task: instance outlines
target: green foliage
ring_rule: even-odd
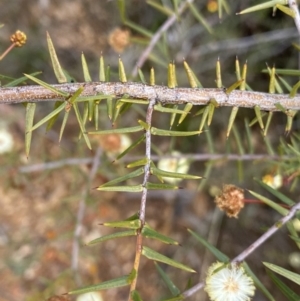
[[[130,283],[128,279],[130,277],[126,276],[122,276],[122,277],[117,278],[103,282],[99,284],[88,286],[79,289],[73,290],[68,292],[69,295],[86,293],[89,292],[91,292],[99,290],[103,290],[121,287],[126,286],[128,286]]]
[[[158,271],[160,275],[170,291],[173,297],[174,296],[178,296],[180,294],[180,290],[178,288],[173,282],[170,278],[159,265],[160,264],[155,263],[156,268]]]
[[[25,148],[26,156],[28,157],[29,155],[31,143],[32,135],[32,130],[34,117],[36,106],[36,104],[34,103],[27,103],[26,106],[25,128]]]
[[[289,271],[283,268],[273,264],[265,262],[263,262],[264,265],[271,270],[283,276],[299,285],[300,285],[300,275],[296,273]]]
[[[300,296],[298,295],[294,292],[273,273],[271,271],[267,270],[267,273],[268,275],[276,286],[288,299],[288,300],[295,301],[299,300]]]
[[[196,273],[196,271],[185,265],[180,263],[161,254],[155,251],[148,247],[144,246],[143,247],[142,254],[149,259],[167,264],[174,267],[190,272]]]

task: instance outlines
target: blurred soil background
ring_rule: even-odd
[[[93,189],[109,180],[126,173],[125,163],[143,155],[142,145],[118,163],[111,164],[120,143],[120,137],[112,136],[108,138],[91,137],[93,151],[89,152],[83,141],[78,141],[79,128],[75,116],[70,116],[62,141],[57,143],[62,116],[47,134],[44,128],[34,131],[30,158],[26,159],[24,141],[25,111],[22,105],[0,106],[1,128],[13,136],[13,149],[0,156],[0,301],[33,301],[44,300],[82,286],[94,284],[130,273],[135,255],[135,240],[124,238],[89,247],[85,243],[114,230],[98,225],[103,222],[125,219],[139,210],[140,194],[104,193]],[[83,81],[80,57],[83,51],[87,60],[93,80],[98,81],[99,56],[103,53],[106,64],[111,66],[113,82],[117,80],[118,54],[122,58],[130,80],[136,63],[147,45],[148,39],[121,23],[116,1],[16,0],[1,3],[0,20],[5,26],[0,29],[1,52],[9,46],[9,36],[18,29],[26,32],[28,40],[24,47],[12,51],[0,64],[0,73],[12,78],[18,78],[24,73],[42,71],[41,79],[49,83],[56,83],[46,43],[46,31],[50,34],[63,68],[77,81]],[[247,204],[237,219],[230,219],[216,209],[213,200],[216,189],[228,183],[272,197],[253,181],[254,176],[260,179],[267,174],[274,175],[282,173],[279,162],[260,160],[231,161],[224,158],[208,165],[208,160],[191,162],[190,173],[203,176],[211,166],[211,172],[198,191],[199,181],[179,183],[185,189],[175,192],[150,192],[146,214],[148,223],[158,231],[179,241],[182,246],[175,247],[148,240],[146,245],[196,269],[199,273],[192,276],[169,267],[162,266],[182,291],[190,280],[193,285],[205,277],[205,270],[214,258],[188,234],[187,227],[206,237],[232,259],[260,236],[270,226],[281,217],[272,210],[260,204]],[[235,13],[260,1],[229,1],[231,12],[219,20],[212,1],[196,1],[196,6],[215,31],[211,35],[187,10],[164,35],[142,68],[147,79],[150,67],[155,67],[157,84],[167,84],[166,64],[171,60],[176,63],[179,86],[189,86],[182,63],[184,57],[205,87],[215,87],[215,64],[219,57],[221,62],[224,87],[236,81],[234,64],[237,55],[242,65],[248,61],[247,83],[255,90],[268,91],[268,76],[260,71],[267,65],[282,68],[299,69],[298,51],[290,44],[297,41],[297,33],[292,19],[278,11],[273,18],[271,9],[236,17]],[[300,273],[299,252],[284,228],[247,259],[248,263],[277,300],[284,300],[283,296],[275,290],[261,262],[268,261]],[[155,34],[166,19],[165,15],[140,0],[126,0],[127,18]],[[142,259],[138,288],[144,300],[157,300],[170,295],[151,261]],[[198,137],[175,139],[154,137],[153,142],[161,154],[169,154],[171,148],[190,154],[209,154],[208,134],[204,133]],[[217,109],[210,129],[215,154],[239,153],[233,134],[226,141],[226,131],[230,109]],[[282,114],[275,114],[268,136],[268,141],[277,151],[280,135],[289,143],[291,135],[284,136],[286,117]],[[253,110],[240,109],[235,126],[245,145],[245,154],[250,153],[243,119],[253,120]],[[138,118],[144,117],[145,108],[135,106],[118,121],[118,126],[134,126]],[[269,154],[258,126],[251,127],[253,154]],[[100,292],[93,300],[127,300],[128,288]],[[188,118],[177,130],[198,129],[200,118]],[[53,103],[37,104],[36,121],[51,111]],[[155,126],[168,129],[169,119],[156,112],[153,117]],[[291,192],[289,183],[285,183],[279,190],[299,202],[299,187]],[[101,108],[100,129],[111,128],[104,103]],[[201,291],[193,300],[206,300],[206,295]],[[297,116],[291,133],[299,131],[299,123]],[[258,292],[253,300],[268,300]],[[74,238],[75,230],[80,232],[77,244]],[[99,167],[93,177],[93,170],[95,164]],[[59,296],[50,300],[66,300]],[[298,79],[289,78],[293,85]],[[8,81],[3,77],[0,82],[4,84]],[[171,7],[171,1],[162,1]],[[246,199],[253,198],[246,192]],[[133,142],[138,136],[130,136]],[[129,183],[137,184],[139,179]],[[291,282],[287,284],[296,289]]]

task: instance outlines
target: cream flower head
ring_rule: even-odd
[[[6,153],[10,152],[12,150],[13,146],[14,143],[13,138],[9,131],[3,126],[0,123],[0,155]]]
[[[184,158],[167,158],[159,160],[157,167],[162,170],[167,171],[185,174],[189,171],[190,163],[188,159]],[[177,178],[162,177],[165,181],[175,185],[181,181],[183,179]],[[180,157],[181,153],[177,151],[172,151],[171,154],[172,156],[176,156]]]
[[[109,158],[113,158],[117,155],[120,154],[129,147],[132,143],[131,139],[127,135],[123,134],[109,134],[107,135],[100,135],[99,140],[98,139],[101,148],[105,151]]]
[[[255,288],[253,281],[245,272],[244,268],[234,263],[225,267],[225,263],[216,262],[209,268],[206,280],[205,290],[208,294],[211,301],[250,301],[252,296],[254,296]]]

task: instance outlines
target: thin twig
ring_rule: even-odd
[[[89,194],[91,182],[92,182],[97,172],[100,162],[100,156],[102,151],[101,148],[98,148],[94,157],[93,158],[93,162],[92,167],[88,176],[87,182],[84,191],[83,189],[81,200],[80,200],[78,209],[73,241],[72,248],[72,252],[71,267],[74,273],[75,279],[77,285],[82,285],[80,276],[78,272],[79,245],[79,243],[82,227],[82,223],[85,211],[86,205],[86,200]]]
[[[218,53],[221,51],[225,53],[225,50],[233,50],[237,53],[238,52],[239,54],[242,48],[249,53],[249,48],[255,46],[259,45],[261,48],[263,44],[281,41],[289,39],[291,40],[299,35],[295,31],[294,27],[290,27],[292,28],[287,28],[275,30],[269,32],[256,34],[240,38],[234,38],[217,41],[210,42],[203,45],[202,44],[198,46],[193,48],[190,52],[193,57],[200,55],[203,57],[207,54]],[[290,47],[290,41],[286,41],[286,48]],[[202,64],[201,66],[201,70],[200,70],[203,74]],[[270,54],[271,49],[268,53]],[[279,46],[278,44],[275,46]]]
[[[13,48],[17,45],[15,43],[12,43],[5,51],[0,57],[0,62]]]
[[[190,0],[182,3],[180,7],[179,6],[177,15],[175,14],[174,14],[168,18],[156,32],[152,37],[147,47],[142,53],[133,69],[132,73],[132,77],[136,77],[138,69],[142,67],[149,56],[152,50],[155,46],[161,37],[163,33],[167,31],[174,23],[177,19],[179,15],[180,15],[184,12],[188,5],[188,3],[191,3],[195,0]]]
[[[291,220],[297,211],[300,210],[300,202],[299,202],[291,208],[288,214],[279,220],[270,228],[258,239],[246,249],[231,261],[234,262],[240,262],[244,261],[246,257],[247,257],[255,250],[261,245],[275,233],[284,225],[290,220]]]
[[[217,106],[240,107],[251,108],[258,106],[261,110],[272,111],[281,111],[278,107],[279,102],[285,109],[296,110],[300,110],[300,93],[291,98],[288,94],[274,94],[259,92],[236,90],[226,94],[226,89],[222,88],[169,88],[165,86],[159,86],[157,85],[151,86],[139,83],[101,82],[94,82],[90,83],[73,83],[53,85],[55,88],[65,92],[70,96],[74,94],[79,88],[84,87],[81,96],[76,100],[81,101],[87,101],[81,97],[86,96],[101,96],[105,95],[112,96],[117,98],[125,95],[129,98],[138,99],[146,99],[148,100],[155,99],[164,105],[167,104],[182,104],[189,103],[195,105],[207,105],[214,98]],[[41,86],[25,86],[19,87],[0,88],[0,104],[6,104],[30,102],[53,101],[66,101],[66,98],[60,94],[52,91]]]
[[[291,208],[288,214],[280,219],[270,228],[259,238],[252,244],[246,249],[231,261],[232,263],[235,262],[241,262],[243,261],[268,239],[280,229],[289,221],[291,220],[298,210],[300,210],[300,202],[299,202]],[[195,294],[196,292],[204,287],[204,282],[201,282],[184,292],[182,295],[186,298]]]
[[[291,10],[295,13],[294,21],[299,35],[300,35],[300,17],[297,1],[295,0],[288,0],[289,6]]]
[[[218,160],[235,161],[251,161],[274,160],[292,160],[299,157],[295,156],[284,156],[264,154],[245,154],[241,155],[237,154],[181,154],[180,156],[168,155],[164,155],[160,156],[154,155],[151,156],[152,161],[158,161],[162,159],[180,159],[184,158],[189,159],[193,161],[214,161]],[[40,163],[29,165],[22,166],[18,168],[18,172],[23,173],[29,173],[60,168],[66,166],[78,165],[85,164],[90,164],[93,160],[93,156],[89,158],[69,158],[57,161]],[[144,158],[144,156],[127,156],[116,162],[132,162]]]
[[[66,166],[89,164],[94,161],[93,160],[93,156],[89,158],[69,158],[57,161],[39,163],[35,164],[22,166],[18,168],[18,172],[23,173],[27,173],[38,172],[46,170],[57,169]]]

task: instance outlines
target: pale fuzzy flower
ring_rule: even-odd
[[[264,183],[276,190],[282,187],[283,183],[283,179],[282,175],[278,174],[274,175],[268,174],[264,176],[262,180]]]
[[[103,299],[101,295],[101,293],[97,292],[89,292],[91,293],[87,293],[79,295],[76,299],[76,301],[103,301]]]
[[[128,29],[116,28],[109,34],[108,38],[108,42],[109,44],[116,52],[121,53],[127,48],[130,43],[130,38],[131,34],[129,30]]]
[[[120,136],[121,139],[120,143],[120,147],[117,152],[120,153],[121,153],[127,149],[132,143],[132,141],[129,136],[122,134]]]
[[[300,268],[300,252],[293,252],[289,254],[288,259],[289,263],[293,268],[298,269]]]
[[[189,171],[190,164],[189,160],[188,160],[184,158],[179,159],[177,158],[164,158],[166,159],[161,159],[158,163],[157,167],[162,170],[166,171],[180,173],[185,174]],[[182,180],[179,178],[175,178],[163,177],[164,180],[172,184],[176,184]],[[177,151],[172,151],[171,154],[172,156],[176,156],[180,157],[181,153]]]
[[[120,154],[129,147],[132,143],[130,137],[124,134],[107,134],[109,135],[104,135],[99,137],[99,141],[100,145],[102,148],[110,158],[114,158],[116,155]]]
[[[300,232],[300,220],[298,218],[294,218],[292,222],[294,227],[297,232]]]
[[[14,142],[13,139],[12,135],[4,128],[0,128],[0,154],[6,153],[11,151],[13,147]]]
[[[224,263],[216,262],[209,268],[208,273],[206,280],[205,290],[208,294],[211,301],[250,301],[254,295],[255,291],[255,287],[253,281],[250,277],[246,275],[244,268],[234,263],[228,266],[224,266]]]

